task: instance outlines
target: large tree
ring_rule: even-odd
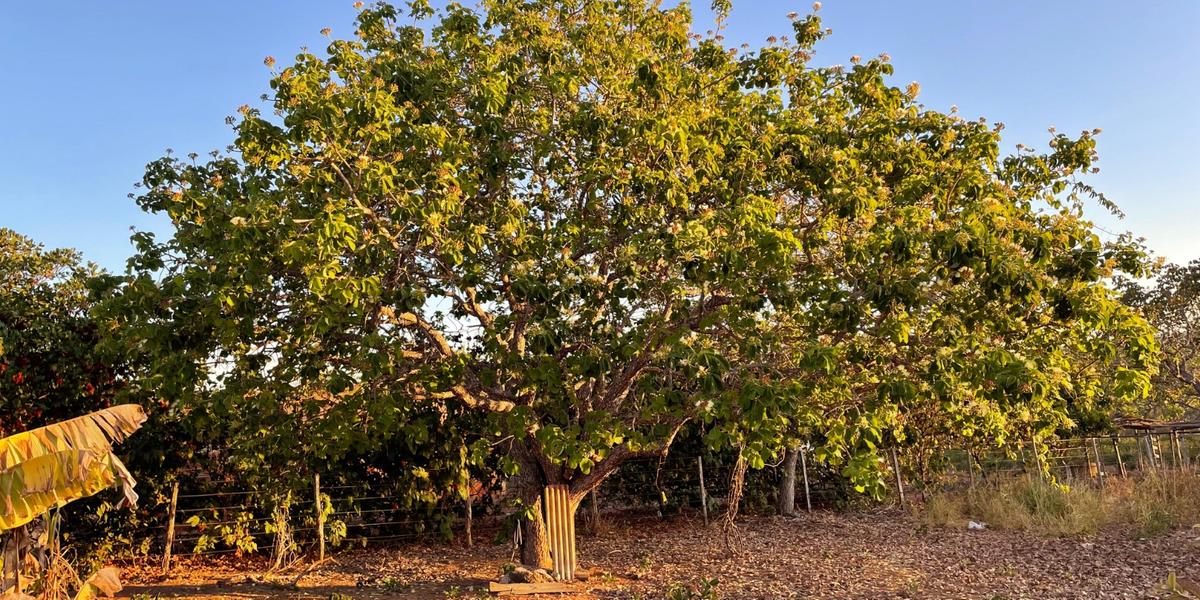
[[[826,33],[816,15],[794,19],[791,33],[752,50],[726,48],[720,34],[694,35],[687,5],[666,9],[643,0],[484,0],[478,10],[410,3],[407,17],[385,4],[361,11],[356,40],[332,40],[322,57],[305,51],[271,77],[273,112],[243,107],[232,152],[201,161],[167,157],[148,166],[138,204],[170,217],[176,232],[165,242],[141,233],[130,279],[114,311],[132,346],[153,357],[146,382],[225,421],[248,456],[296,449],[278,436],[304,439],[305,461],[379,443],[422,414],[462,427],[502,450],[529,510],[524,560],[546,564],[545,528],[534,501],[545,484],[568,484],[573,506],[630,457],[663,453],[688,421],[707,422],[709,443],[737,448],[752,467],[760,464],[800,430],[816,433],[820,456],[869,489],[879,487],[879,448],[920,427],[1002,439],[1016,428],[1044,428],[1063,419],[1066,394],[1094,394],[1093,367],[1070,364],[1068,349],[1107,341],[1131,357],[1116,394],[1142,394],[1153,341],[1099,282],[1117,268],[1138,269],[1136,251],[1101,245],[1078,209],[1088,188],[1074,181],[1093,161],[1093,135],[1054,136],[1051,151],[999,158],[999,128],[926,109],[916,102],[917,88],[892,88],[887,57],[835,67],[810,67],[814,43]]]

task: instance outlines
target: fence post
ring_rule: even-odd
[[[1112,441],[1116,458],[1118,464],[1120,477],[1127,478],[1127,473],[1121,453],[1119,439],[1117,436],[1113,436]]]
[[[1034,458],[1034,462],[1040,479],[1045,480],[1047,476],[1048,467],[1044,466],[1043,463],[1042,457],[1037,446],[1036,438],[1031,436],[1030,446]]]
[[[590,492],[590,497],[589,508],[591,516],[591,528],[593,532],[599,531],[599,517],[600,519],[598,504],[599,500],[598,487]]]
[[[466,516],[465,531],[466,543],[468,547],[473,547],[473,498],[470,479],[468,479],[466,503]]]
[[[891,457],[896,481],[896,485],[899,496],[900,505],[903,506],[906,502],[903,482],[898,461],[897,453],[895,447],[891,447]]]
[[[323,561],[325,557],[325,517],[322,505],[320,486],[320,473],[314,474],[314,500],[315,504],[318,540],[318,561]]]
[[[806,512],[811,513],[812,511],[810,492],[809,479],[807,467],[807,461],[806,457],[807,453],[807,448],[801,448],[801,464],[803,477],[806,508]]]
[[[1096,438],[1092,437],[1091,441],[1096,460],[1097,468],[1097,479],[1102,490],[1105,485],[1103,474],[1103,463]]]
[[[699,480],[699,484],[700,498],[703,518],[705,526],[708,526],[709,522],[708,508],[707,503],[707,494],[706,492],[702,457],[697,457]]]
[[[973,490],[976,484],[976,477],[974,467],[974,461],[973,456],[968,447],[964,449],[970,480],[970,485]]]
[[[172,550],[175,534],[175,526],[179,484],[177,481],[173,483],[170,502],[168,512],[168,520],[164,552],[162,566],[162,571],[163,575],[168,574],[170,569]]]

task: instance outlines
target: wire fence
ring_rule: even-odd
[[[472,531],[502,532],[512,525],[502,508],[503,488],[478,491],[470,501],[445,501],[433,509],[414,511],[404,495],[361,485],[337,485],[322,489],[318,479],[308,497],[291,496],[289,501],[269,498],[258,490],[236,489],[236,482],[208,483],[206,490],[180,494],[177,487],[162,523],[144,528],[162,539],[163,570],[171,568],[171,556],[265,553],[276,555],[316,549],[323,557],[326,540],[333,546],[359,546],[425,539],[471,538]],[[1196,471],[1200,466],[1200,431],[1142,433],[1057,441],[1036,447],[1029,442],[992,450],[950,449],[924,455],[919,448],[898,449],[884,465],[893,501],[903,500],[906,487],[910,493],[945,485],[974,485],[977,481],[1022,474],[1044,474],[1103,486],[1107,478],[1128,477],[1164,470]],[[635,459],[624,465],[584,502],[577,516],[585,521],[584,532],[601,521],[629,524],[681,516],[706,519],[720,509],[728,493],[733,461],[726,455],[674,453],[665,458]],[[859,498],[836,470],[816,462],[805,452],[797,474],[796,506],[811,509],[844,505]],[[781,463],[748,474],[747,494],[758,494],[758,507],[773,506],[779,481],[784,475]],[[932,461],[936,469],[924,468]]]
[[[1047,473],[1057,478],[1068,478],[1078,481],[1090,480],[1097,485],[1103,485],[1105,479],[1166,470],[1195,472],[1200,465],[1200,431],[1135,432],[1103,437],[1080,438],[1056,441],[1047,444],[1044,452],[1034,452],[1032,444],[1020,443],[1013,449],[972,452],[964,449],[945,453],[947,477],[968,483],[978,477],[990,477],[1017,474]]]

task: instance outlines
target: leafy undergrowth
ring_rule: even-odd
[[[1104,532],[1086,539],[1042,537],[1027,532],[933,528],[906,514],[893,510],[884,512],[816,513],[795,518],[751,517],[738,521],[730,553],[723,542],[720,527],[705,528],[699,519],[683,517],[665,521],[612,522],[600,535],[579,534],[580,564],[585,578],[575,595],[542,597],[561,599],[711,599],[804,598],[826,599],[973,598],[1145,598],[1157,594],[1171,573],[1194,579],[1200,574],[1200,530],[1178,529],[1146,540]],[[142,581],[126,589],[127,597],[252,598],[414,598],[424,600],[485,597],[485,586],[513,556],[511,545],[474,546],[410,545],[339,552],[334,560],[308,573],[296,588],[286,584],[292,578],[244,577],[266,566],[264,562],[218,562],[187,558],[169,581],[155,581],[156,568],[148,568]]]
[[[1124,531],[1138,537],[1160,535],[1171,530],[1200,524],[1200,477],[1187,473],[1157,473],[1138,478],[1115,478],[1107,480],[1103,489],[1095,488],[1088,482],[1051,483],[1038,478],[1024,477],[988,482],[969,489],[932,494],[927,499],[919,516],[927,525],[959,528],[966,526],[968,520],[982,521],[992,528],[1051,536],[1086,535],[1109,529]]]

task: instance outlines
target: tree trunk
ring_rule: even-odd
[[[522,563],[528,566],[550,570],[553,566],[550,550],[548,530],[542,508],[540,495],[532,504],[529,518],[522,520],[521,557]]]
[[[785,453],[783,464],[783,471],[779,486],[777,504],[778,515],[786,516],[795,516],[795,496],[796,470],[799,454],[799,450],[790,448]]]
[[[562,468],[554,465],[541,451],[532,434],[527,441],[514,443],[510,447],[513,457],[520,466],[513,488],[524,506],[528,507],[528,515],[521,520],[521,561],[530,566],[549,569],[554,568],[551,553],[556,541],[563,544],[573,552],[575,537],[569,533],[565,539],[551,540],[546,518],[543,494],[546,486],[551,484],[567,486],[567,492],[570,530],[574,532],[574,519],[579,506],[589,492],[594,490],[621,465],[631,457],[642,456],[625,448],[617,449],[596,465],[586,474],[564,473]],[[684,422],[680,422],[671,433],[672,439]],[[669,438],[663,448],[669,447]]]

